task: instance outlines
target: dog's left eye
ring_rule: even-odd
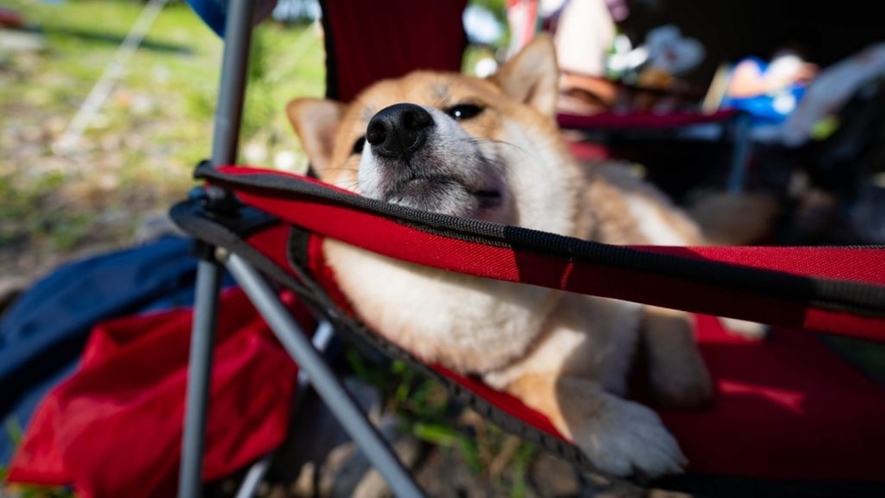
[[[473,118],[482,112],[483,108],[475,104],[459,104],[445,110],[445,112],[455,120],[465,120]]]

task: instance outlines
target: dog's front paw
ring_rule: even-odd
[[[599,470],[618,476],[626,476],[634,473],[649,477],[681,472],[687,460],[681,451],[675,438],[668,432],[655,412],[642,405],[612,397],[607,399],[604,405],[574,433],[576,443]]]

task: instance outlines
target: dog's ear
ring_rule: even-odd
[[[517,54],[512,58],[495,74],[490,77],[491,81],[495,83],[509,95],[521,101],[534,107],[546,115],[551,116],[555,114],[558,95],[558,81],[559,73],[554,44],[552,38],[549,34],[543,33],[536,37]]]
[[[326,99],[300,98],[291,101],[286,108],[287,115],[306,152],[311,166],[321,175],[328,166],[332,157],[336,131],[346,109],[345,105],[335,101]]]

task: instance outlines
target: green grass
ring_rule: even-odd
[[[30,31],[43,34],[44,49],[37,52],[0,53],[0,196],[0,272],[27,273],[45,268],[18,268],[21,251],[36,251],[38,261],[53,261],[92,247],[115,247],[129,244],[134,228],[145,213],[165,211],[192,186],[191,172],[195,163],[210,156],[217,89],[219,84],[223,42],[181,1],[167,3],[83,136],[81,151],[69,156],[56,156],[51,148],[81,106],[142,11],[143,3],[124,0],[82,0],[53,3],[34,0],[0,0],[0,5],[15,8],[24,15]],[[295,96],[321,96],[324,89],[324,64],[321,36],[315,27],[264,22],[255,32],[248,92],[244,108],[242,143],[264,152],[259,166],[272,166],[275,154],[284,151],[302,152],[284,114],[285,103]],[[302,154],[299,166],[307,164]]]
[[[507,434],[495,425],[455,401],[443,385],[428,376],[413,369],[403,361],[394,361],[389,364],[368,363],[354,350],[348,350],[345,354],[349,368],[360,379],[376,387],[387,401],[386,409],[398,415],[403,425],[402,429],[423,441],[435,446],[441,451],[457,452],[457,456],[471,472],[494,485],[497,495],[519,497],[527,495],[529,466],[539,450],[537,446]]]
[[[73,498],[76,496],[73,491],[66,487],[48,487],[24,485],[16,485],[12,490],[21,498]],[[11,417],[6,420],[4,429],[13,443],[17,445],[21,442],[23,435],[23,428],[15,417]],[[4,466],[0,466],[0,485],[6,480],[8,473],[8,469]]]
[[[216,90],[219,83],[222,42],[184,3],[174,2],[167,5],[150,30],[141,48],[135,53],[90,134],[99,138],[110,130],[123,130],[137,124],[151,124],[161,128],[152,133],[157,145],[171,145],[179,152],[173,161],[190,165],[206,155],[210,149]],[[15,0],[11,4],[21,9],[45,33],[49,48],[35,71],[25,71],[0,98],[0,107],[23,101],[25,105],[44,108],[51,107],[64,114],[73,115],[103,71],[142,10],[141,2],[90,0],[56,3]],[[298,147],[281,112],[286,102],[296,95],[323,95],[324,73],[321,41],[313,26],[290,27],[268,22],[256,29],[252,66],[261,68],[249,82],[260,88],[260,93],[251,89],[245,107],[245,140],[261,134],[275,134],[281,146]],[[144,94],[156,100],[146,109],[137,109],[132,100]]]

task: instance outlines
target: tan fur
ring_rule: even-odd
[[[648,376],[652,394],[662,406],[680,408],[699,408],[709,403],[713,397],[713,384],[699,356],[690,352],[695,342],[691,315],[684,312],[650,306],[646,308],[641,327],[642,339],[648,363]]]
[[[556,63],[551,39],[541,36],[487,81],[454,74],[419,72],[373,85],[345,109],[338,103],[313,99],[294,100],[286,110],[322,180],[364,195],[429,210],[536,229],[613,244],[696,244],[704,242],[696,226],[655,189],[631,176],[618,164],[578,165],[568,153],[552,117],[556,107]],[[364,321],[387,338],[428,361],[440,363],[461,372],[479,374],[489,385],[507,391],[548,416],[560,432],[573,440],[601,470],[620,475],[636,472],[652,476],[679,471],[685,460],[676,443],[652,410],[624,398],[628,372],[641,335],[650,362],[651,388],[668,405],[700,406],[712,397],[711,382],[694,344],[687,316],[631,303],[565,293],[550,289],[465,276],[393,260],[328,239],[323,248],[340,286]],[[420,151],[427,172],[447,177],[426,187],[439,204],[409,192],[423,180],[391,169],[392,162],[367,143],[361,154],[353,150],[375,114],[393,104],[415,103],[432,116],[434,122]],[[476,116],[458,121],[451,118],[453,105],[478,104],[482,110]],[[497,201],[484,204],[476,200],[491,191],[498,193]]]
[[[757,242],[770,232],[775,218],[780,214],[781,204],[775,196],[760,192],[743,192],[739,193],[717,192],[708,194],[696,200],[689,209],[692,217],[702,228],[708,242],[715,245],[745,245]]]

